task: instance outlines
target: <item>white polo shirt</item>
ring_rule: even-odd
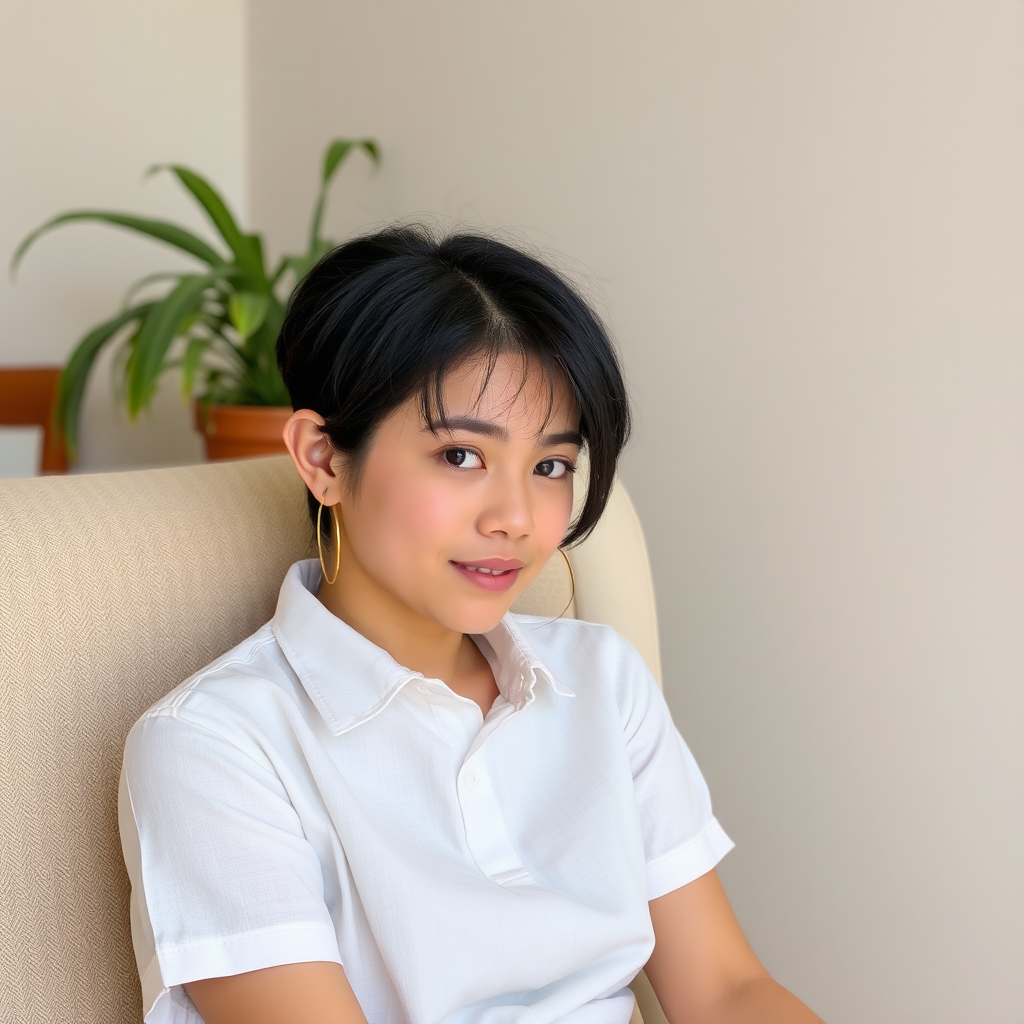
[[[485,719],[476,703],[403,666],[332,614],[314,597],[320,566],[309,560],[291,566],[272,622],[156,703],[133,728],[126,743],[119,812],[123,849],[132,885],[131,922],[147,1024],[196,1024],[202,1020],[181,986],[190,981],[302,961],[340,962],[370,1024],[627,1024],[634,1002],[626,986],[649,958],[654,939],[647,902],[708,872],[732,845],[713,817],[706,785],[639,653],[608,626],[508,615],[492,632],[474,638],[492,668],[500,694]]]

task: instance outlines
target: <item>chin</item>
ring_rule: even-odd
[[[442,624],[454,631],[470,634],[480,634],[487,633],[498,625],[511,606],[511,602],[487,602],[479,601],[471,603],[462,603],[460,607],[450,609],[448,614],[443,617]]]

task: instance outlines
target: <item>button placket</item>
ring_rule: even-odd
[[[500,884],[530,881],[530,877],[515,852],[502,809],[492,784],[481,744],[475,744],[459,775],[458,797],[461,807],[467,845],[481,871]]]

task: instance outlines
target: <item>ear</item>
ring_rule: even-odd
[[[300,476],[316,499],[329,506],[340,501],[342,494],[342,479],[340,475],[340,458],[327,437],[320,429],[326,423],[323,417],[310,409],[301,409],[294,412],[286,422],[283,432],[284,442]]]

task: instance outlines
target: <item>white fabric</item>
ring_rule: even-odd
[[[475,639],[494,671],[500,694],[485,720],[477,704],[404,667],[327,611],[313,595],[321,572],[315,560],[294,564],[282,585],[276,616],[267,626],[170,693],[140,719],[127,738],[119,804],[122,842],[132,886],[132,929],[147,1024],[197,1024],[201,1019],[181,987],[184,982],[299,961],[340,961],[370,1024],[549,1024],[627,1024],[634,1001],[626,986],[646,962],[654,943],[647,902],[709,871],[732,846],[712,815],[707,788],[641,656],[611,628],[574,620],[508,616],[491,632]]]

